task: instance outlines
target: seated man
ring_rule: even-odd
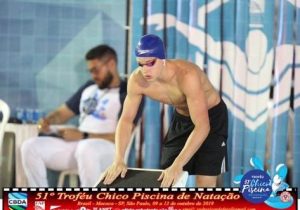
[[[120,79],[117,69],[117,56],[115,50],[106,45],[100,45],[90,50],[86,55],[87,65],[93,81],[89,81],[85,84],[64,104],[51,113],[39,122],[39,130],[44,136],[34,137],[24,142],[21,150],[23,167],[25,171],[30,187],[48,187],[46,168],[54,170],[64,170],[77,169],[78,171],[82,187],[92,187],[97,182],[100,175],[113,161],[115,150],[114,139],[116,126],[118,119],[126,93],[127,86],[125,82]],[[59,124],[63,124],[75,115],[79,115],[79,129],[71,128],[58,129],[53,135],[50,125]]]

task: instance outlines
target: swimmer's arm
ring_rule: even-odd
[[[115,140],[116,148],[115,161],[120,162],[124,161],[124,155],[129,142],[134,125],[134,120],[136,115],[138,111],[138,109],[142,99],[142,95],[139,90],[141,90],[140,89],[136,81],[134,74],[133,73],[130,77],[128,82],[127,95],[124,102],[123,109],[120,119],[119,119],[116,131]]]
[[[200,147],[208,135],[209,134],[210,126],[209,121],[207,104],[206,100],[205,93],[202,86],[199,74],[193,71],[184,76],[182,81],[180,84],[182,90],[186,96],[187,103],[191,119],[195,126],[193,130],[189,136],[182,150],[176,159],[175,159],[174,163],[182,167],[187,163]]]
[[[113,163],[109,168],[107,168],[100,180],[106,185],[111,184],[118,176],[125,177],[127,171],[127,167],[124,160],[124,155],[130,139],[134,124],[133,123],[142,99],[142,94],[140,93],[140,89],[134,75],[136,73],[132,73],[129,79],[128,84],[127,91],[127,95],[124,102],[123,109],[120,119],[119,119],[116,131],[116,140],[115,138],[116,151]]]

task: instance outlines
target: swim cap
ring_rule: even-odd
[[[141,37],[135,50],[135,53],[136,57],[155,57],[161,59],[165,59],[165,51],[163,41],[157,36],[152,34],[148,34]]]

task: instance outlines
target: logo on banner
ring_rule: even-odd
[[[242,174],[235,176],[234,181],[235,184],[240,184],[240,190],[244,198],[248,201],[254,203],[261,203],[263,202],[269,206],[275,208],[279,208],[281,209],[288,208],[293,205],[294,200],[290,193],[286,191],[289,186],[284,180],[285,180],[287,173],[287,168],[285,164],[280,164],[276,166],[275,174],[271,179],[269,172],[265,172],[262,161],[259,158],[253,157],[250,159],[250,163],[254,168],[254,170],[251,170],[244,175]]]
[[[255,169],[257,170],[252,170],[246,173],[243,177],[240,184],[241,190],[241,192],[244,198],[250,202],[255,203],[261,203],[268,199],[272,193],[271,180],[270,176],[265,172],[261,170]]]
[[[35,201],[35,210],[45,210],[45,201]]]
[[[16,209],[21,210],[26,209],[28,205],[27,198],[27,193],[19,192],[15,192],[13,193],[8,193],[8,205],[10,209]]]
[[[217,10],[221,10],[221,6],[233,1],[227,0],[221,1],[210,1],[206,4],[201,6],[197,9],[197,14],[195,17],[195,25],[185,22],[174,15],[169,13],[156,13],[152,14],[147,17],[147,24],[154,27],[154,30],[159,31],[163,29],[175,28],[177,34],[184,37],[187,41],[191,49],[196,48],[194,53],[192,49],[192,56],[199,67],[205,69],[204,60],[207,59],[207,63],[212,66],[210,70],[214,76],[218,74],[221,68],[231,84],[222,86],[222,92],[229,110],[230,110],[235,118],[245,121],[245,126],[249,129],[253,131],[255,130],[266,121],[268,115],[267,108],[267,103],[252,111],[246,108],[242,100],[232,100],[232,88],[237,89],[241,93],[248,97],[255,96],[259,101],[263,101],[271,83],[271,77],[266,75],[271,75],[272,72],[271,63],[273,63],[273,48],[268,43],[268,37],[261,29],[263,26],[263,15],[265,11],[265,5],[264,1],[256,0],[249,1],[250,11],[250,21],[249,25],[251,29],[247,34],[245,50],[240,50],[244,47],[230,40],[218,41],[218,34],[214,31],[207,32],[205,29],[205,18],[201,18],[207,16],[213,13]],[[218,49],[221,49],[221,45],[225,49],[234,53],[234,59],[228,54],[220,56]],[[247,73],[254,80],[260,79],[258,83],[246,83],[242,80]],[[220,81],[214,81],[216,78],[212,76],[210,79],[217,87]],[[204,39],[206,41],[209,48],[205,48]],[[191,38],[190,34],[194,34],[192,35],[198,38]],[[240,61],[238,67],[236,61]],[[140,24],[144,23],[142,18]],[[259,52],[260,56],[256,56]]]
[[[292,198],[291,194],[289,192],[285,191],[281,193],[280,196],[281,201],[285,202],[289,202]]]
[[[60,205],[51,205],[50,208],[50,210],[56,209],[60,207]]]

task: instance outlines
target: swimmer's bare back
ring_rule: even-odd
[[[206,103],[208,109],[212,108],[220,102],[220,97],[218,91],[216,90],[208,79],[205,73],[196,65],[190,62],[183,60],[176,59],[178,60],[166,60],[166,64],[165,68],[161,71],[161,75],[157,80],[153,81],[147,81],[143,76],[141,68],[137,68],[131,75],[130,81],[135,89],[140,94],[145,95],[155,100],[162,102],[162,103],[171,105],[175,107],[178,113],[183,114],[181,115],[189,116],[189,111],[187,102],[186,97],[182,91],[182,85],[187,83],[182,80],[188,79],[188,75],[199,78],[199,82],[205,93]]]

